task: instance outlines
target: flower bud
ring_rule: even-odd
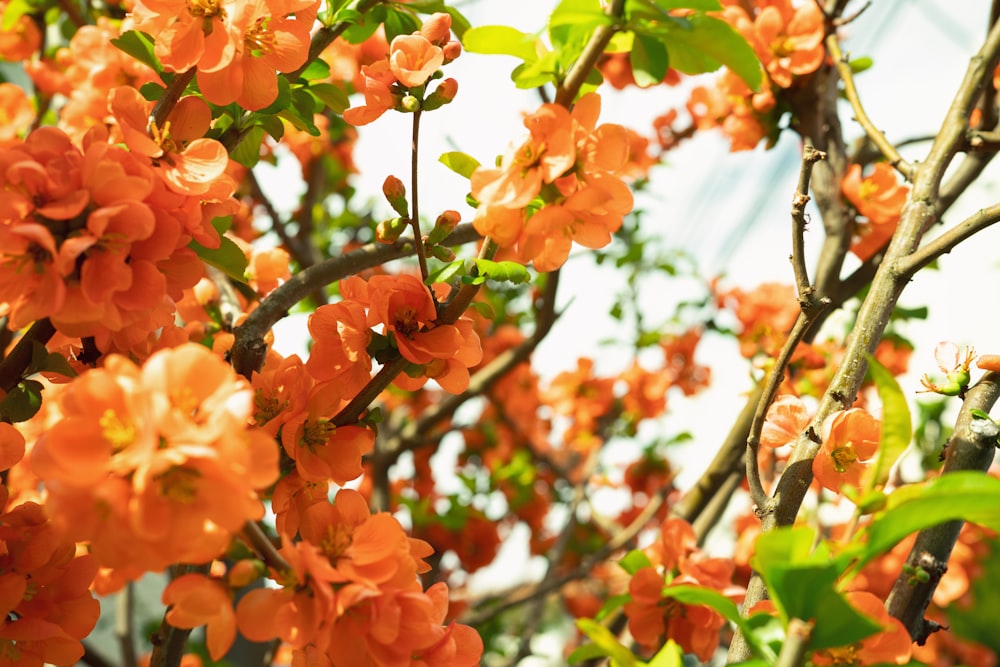
[[[456,80],[452,78],[448,78],[441,81],[432,93],[423,101],[423,110],[428,111],[433,110],[451,102],[457,94],[458,85]]]
[[[421,103],[419,99],[412,95],[405,95],[400,101],[400,110],[404,112],[412,113],[421,109]]]
[[[230,587],[237,588],[244,588],[263,576],[267,570],[263,562],[257,559],[242,559],[235,563],[229,570],[227,577],[227,582]]]
[[[388,244],[396,242],[409,225],[409,218],[405,217],[397,217],[379,222],[376,228],[376,238],[379,242]]]
[[[449,40],[452,19],[449,14],[442,12],[438,12],[433,14],[425,21],[420,29],[419,34],[435,45],[441,46]]]
[[[454,261],[456,257],[455,253],[449,248],[445,246],[435,245],[428,246],[428,249],[430,254],[437,259],[446,262]]]
[[[408,213],[408,205],[405,187],[399,178],[391,175],[385,179],[382,187],[384,195],[394,210],[401,216],[406,216]]]
[[[445,239],[455,228],[461,220],[461,216],[457,211],[451,210],[445,210],[437,219],[433,228],[428,235],[428,243],[431,245],[436,245]]]
[[[444,59],[444,63],[446,64],[451,62],[461,55],[462,51],[461,43],[456,40],[451,40],[445,44],[442,48]]]

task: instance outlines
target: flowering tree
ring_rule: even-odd
[[[899,381],[913,351],[897,323],[916,314],[896,308],[905,286],[939,257],[1000,219],[1000,205],[987,203],[961,223],[942,224],[947,209],[982,175],[996,148],[1000,5],[995,4],[945,117],[918,159],[904,157],[867,116],[853,80],[867,63],[844,56],[840,33],[861,11],[846,0],[561,0],[540,37],[503,25],[477,26],[439,0],[132,0],[1,0],[0,253],[0,471],[0,665],[181,665],[512,665],[534,653],[534,636],[557,636],[570,664],[676,665],[683,654],[756,664],[995,663],[1000,643],[991,628],[1000,520],[1000,481],[989,474],[1000,430],[988,413],[1000,394],[1000,358],[944,341],[933,352],[944,378],[925,376],[918,390],[942,396],[914,413]],[[648,170],[694,134],[722,132],[735,152],[773,145],[783,132],[802,142],[801,173],[792,198],[789,283],[737,287],[657,254],[633,194],[656,186]],[[616,266],[634,289],[654,273],[684,273],[703,292],[665,322],[650,323],[626,294],[610,315],[635,320],[634,362],[616,375],[600,376],[591,358],[546,381],[531,368],[532,353],[554,326],[561,268],[574,251]],[[516,57],[511,86],[538,90],[539,104],[523,113],[524,133],[498,158],[449,151],[439,160],[469,182],[454,198],[475,212],[420,210],[422,115],[448,116],[463,84],[447,73],[464,51]],[[695,359],[704,335],[727,339],[742,355],[755,384],[714,458],[695,485],[678,489],[670,443],[692,436],[648,437],[674,394],[695,395],[711,383],[711,369]],[[390,113],[412,119],[412,144],[397,157],[410,182],[388,174],[381,193],[396,216],[381,220],[353,184],[355,139]],[[665,109],[651,129],[601,122],[601,104],[616,89],[681,85],[690,93],[684,109]],[[525,527],[542,575],[486,589],[471,576],[495,562],[504,539]],[[261,161],[301,169],[302,193],[292,216],[281,216],[259,181]],[[309,358],[275,352],[272,328],[291,312],[308,313]],[[159,618],[142,618],[134,602],[136,581],[165,571]],[[711,528],[730,531],[728,554],[706,554],[702,544]],[[103,611],[116,619],[117,647],[92,635]],[[943,421],[946,400],[961,404],[953,425]],[[814,267],[806,259],[805,242],[823,246]],[[843,113],[861,125],[854,142]],[[624,442],[633,458],[614,463]],[[844,312],[849,328],[827,319]]]

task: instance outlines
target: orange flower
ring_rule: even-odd
[[[272,485],[278,473],[278,453],[273,439],[261,431],[246,428],[252,405],[250,387],[224,362],[202,345],[188,344],[152,354],[141,369],[123,356],[108,355],[104,367],[84,372],[58,396],[58,410],[32,450],[31,466],[49,491],[47,503],[60,529],[75,540],[90,541],[92,553],[107,567],[120,568],[131,578],[176,562],[206,562],[220,554],[245,521],[262,517],[264,509],[254,490]]]
[[[894,224],[898,221],[902,207],[906,201],[909,191],[908,186],[899,184],[897,174],[891,165],[883,162],[875,164],[870,174],[862,179],[862,166],[854,163],[850,166],[842,184],[842,192],[860,214],[876,225]]]
[[[768,409],[765,422],[760,437],[760,445],[775,448],[793,443],[808,425],[810,418],[808,410],[802,400],[795,396],[785,394],[778,397]]]
[[[429,79],[442,65],[444,61],[444,55],[442,49],[434,44],[426,37],[420,34],[400,35],[394,38],[390,44],[389,59],[389,67],[398,82],[408,88],[414,88],[425,84]]]
[[[197,65],[199,72],[215,71],[229,64],[242,44],[242,34],[232,21],[232,15],[237,11],[239,3],[232,0],[141,0],[135,4],[132,14],[135,29],[155,36],[155,54],[168,71],[183,72]]]
[[[208,192],[214,181],[223,175],[228,164],[228,153],[219,141],[203,138],[211,124],[211,111],[201,98],[191,96],[183,98],[178,102],[162,128],[148,122],[153,105],[144,99],[135,88],[126,86],[113,89],[108,100],[110,108],[120,126],[125,142],[131,151],[152,159],[157,172],[170,188],[181,194],[199,195]]]
[[[198,78],[201,90],[206,99],[217,105],[226,105],[234,102],[251,111],[265,108],[276,100],[279,92],[276,71],[292,72],[304,64],[308,56],[311,29],[319,6],[318,0],[249,0],[238,3],[229,11],[233,30],[242,35],[242,40],[236,49],[230,62],[223,67],[209,70],[199,69]]]
[[[162,602],[168,606],[166,621],[178,628],[188,629],[206,625],[206,645],[212,660],[221,660],[231,646],[236,637],[236,618],[229,589],[218,581],[197,573],[183,575],[172,580],[162,592]]]
[[[825,55],[823,41],[825,34],[823,13],[815,3],[807,2],[793,8],[788,0],[783,0],[763,8],[754,20],[754,28],[758,39],[757,52],[775,84],[786,89],[791,85],[793,75],[804,75],[816,71],[822,63]]]
[[[2,82],[0,86],[0,147],[16,141],[17,136],[28,129],[35,117],[35,111],[25,92],[21,87],[9,82]]]
[[[843,665],[908,664],[912,651],[912,641],[904,625],[898,619],[891,617],[880,599],[871,593],[860,591],[846,593],[847,601],[864,614],[883,626],[883,630],[849,646],[818,650],[813,653],[812,662],[816,665]]]
[[[364,307],[361,303],[351,300],[345,300],[338,303],[320,306],[308,318],[309,331],[314,341],[306,367],[309,372],[317,381],[326,382],[336,381],[341,386],[345,397],[353,397],[370,380],[372,362],[367,350],[372,337]]]
[[[839,493],[844,484],[860,487],[862,476],[866,468],[866,462],[874,456],[878,450],[881,428],[881,422],[862,409],[854,408],[844,411],[838,411],[825,419],[821,429],[822,447],[813,462],[813,473],[817,481],[825,488]]]
[[[396,79],[387,60],[382,60],[360,68],[364,78],[363,92],[366,104],[362,106],[348,109],[344,112],[343,117],[346,122],[356,126],[365,125],[374,121],[390,109],[394,108],[397,102],[397,96],[391,87],[396,83]]]

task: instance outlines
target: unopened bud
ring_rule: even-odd
[[[385,180],[382,187],[384,195],[394,210],[401,216],[406,216],[408,213],[408,203],[406,197],[406,190],[404,185],[400,179],[390,174]]]
[[[397,241],[409,224],[409,218],[403,217],[397,217],[379,222],[376,228],[376,239],[381,243],[393,243]]]
[[[445,246],[435,245],[428,246],[428,249],[430,254],[437,259],[446,262],[450,262],[456,259],[455,253],[449,248]]]
[[[230,587],[235,588],[244,588],[263,576],[266,572],[266,567],[263,562],[257,559],[242,559],[235,563],[229,570],[227,576],[227,582]]]
[[[456,40],[451,40],[445,44],[442,48],[444,59],[444,65],[451,62],[461,55],[462,51],[461,43]]]
[[[419,34],[426,38],[430,42],[438,46],[442,45],[449,40],[452,19],[449,14],[442,12],[438,12],[433,14],[425,21],[420,29]]]
[[[445,239],[456,227],[461,220],[461,216],[457,211],[451,210],[445,210],[437,219],[433,228],[428,235],[428,243],[432,245],[436,245]]]
[[[412,95],[405,95],[400,101],[400,110],[406,112],[412,113],[421,109],[421,104],[419,99]]]
[[[425,111],[433,110],[451,102],[456,97],[458,86],[456,79],[448,78],[441,81],[430,95],[424,100],[423,107]]]

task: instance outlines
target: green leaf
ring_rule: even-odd
[[[751,564],[760,574],[784,623],[790,618],[821,621],[816,624],[809,646],[814,649],[850,644],[879,631],[879,626],[849,605],[835,587],[845,565],[840,561],[832,559],[828,549],[822,541],[814,550],[816,535],[813,529],[806,527],[780,528],[758,537]]]
[[[265,132],[264,128],[258,124],[246,131],[236,148],[231,151],[230,157],[240,164],[248,168],[251,168],[256,165],[260,157],[260,148]]]
[[[481,164],[474,158],[465,153],[457,151],[443,153],[438,160],[452,171],[466,178],[471,178],[472,174]]]
[[[595,616],[595,620],[601,621],[613,612],[632,600],[632,596],[628,593],[624,593],[616,595],[610,596],[602,605]]]
[[[274,101],[266,107],[255,112],[254,116],[267,115],[273,115],[287,108],[291,102],[291,86],[285,76],[277,76],[278,88],[278,93]],[[235,112],[234,117],[240,117],[239,112]]]
[[[629,575],[634,575],[641,569],[645,567],[651,567],[652,564],[645,552],[639,549],[633,549],[618,561],[619,566],[623,568]]]
[[[386,18],[387,12],[385,5],[379,4],[362,14],[351,8],[356,3],[352,3],[337,14],[337,22],[343,21],[352,23],[351,27],[344,31],[343,36],[345,40],[352,44],[359,44],[371,37]]]
[[[330,68],[328,64],[321,59],[318,58],[313,60],[299,76],[299,78],[310,81],[327,78],[330,74]]]
[[[518,262],[508,261],[497,262],[492,260],[474,259],[477,275],[462,279],[468,284],[480,284],[488,279],[500,282],[511,282],[517,284],[529,282],[531,278],[527,268]]]
[[[853,59],[849,61],[849,65],[853,74],[858,74],[872,67],[873,65],[873,60],[869,57],[858,57],[860,58]]]
[[[870,467],[866,484],[868,490],[885,483],[888,478],[890,468],[908,446],[912,435],[912,423],[908,404],[902,390],[890,371],[872,356],[867,354],[869,373],[876,386],[883,408],[882,424],[879,448],[874,464]]]
[[[25,375],[29,375],[40,372],[53,372],[68,377],[76,377],[77,373],[70,365],[66,357],[57,352],[49,352],[45,345],[38,341],[33,341],[31,360],[26,371]]]
[[[342,88],[330,83],[315,83],[309,86],[308,91],[320,102],[334,113],[341,114],[350,106],[349,98]]]
[[[41,383],[35,380],[26,379],[22,381],[7,394],[0,402],[0,419],[14,423],[27,421],[37,413],[42,403],[41,393],[44,387]]]
[[[948,521],[963,520],[985,526],[995,531],[1000,530],[1000,480],[975,471],[958,471],[945,474],[939,478],[925,483],[904,486],[889,495],[886,510],[876,516],[859,538],[866,537],[854,566],[856,570],[890,549],[908,535]]]
[[[162,65],[154,53],[153,39],[148,34],[132,30],[122,33],[119,37],[109,40],[113,45],[122,51],[150,67],[158,73],[163,71]]]
[[[165,87],[163,85],[153,82],[147,82],[141,86],[139,90],[144,99],[155,102],[160,99],[165,91]]]
[[[285,127],[280,118],[273,115],[263,115],[254,120],[259,125],[276,141],[280,141],[283,136]]]
[[[227,237],[222,235],[219,249],[208,249],[195,241],[191,241],[189,245],[203,261],[221,270],[229,277],[241,283],[246,283],[245,274],[247,266],[246,256],[236,243]]]
[[[562,0],[553,11],[549,20],[550,34],[554,28],[565,26],[571,26],[589,31],[600,25],[611,24],[614,19],[604,12],[598,0]]]
[[[401,35],[407,35],[420,30],[420,22],[414,15],[407,11],[402,11],[388,5],[387,10],[387,15],[384,22],[385,33],[387,41],[391,42],[394,37]]]
[[[666,76],[669,66],[669,60],[667,50],[660,40],[641,34],[636,34],[632,49],[629,56],[634,78],[638,86],[644,88],[659,84]]]
[[[655,4],[661,9],[668,12],[677,9],[692,9],[702,11],[722,11],[722,4],[717,0],[655,0]]]
[[[600,652],[594,653],[592,648],[588,657],[609,656],[613,663],[623,667],[638,667],[640,663],[631,651],[621,644],[611,631],[591,619],[581,618],[576,621],[577,626],[598,648]],[[571,655],[570,663],[574,662]]]
[[[683,656],[683,651],[677,643],[673,639],[668,639],[664,645],[654,656],[648,663],[648,667],[681,667],[684,665]]]
[[[37,9],[29,0],[12,0],[7,3],[3,13],[2,22],[0,22],[0,28],[4,31],[11,31],[22,15],[34,13]]]
[[[754,50],[740,34],[723,20],[695,13],[682,22],[661,22],[645,31],[660,36],[668,51],[670,65],[681,72],[692,74],[714,71],[723,65],[727,66],[753,89],[758,91],[762,80],[762,68]]]
[[[447,264],[439,269],[430,273],[426,280],[427,284],[443,283],[448,282],[463,272],[464,268],[465,260],[457,260]]]
[[[508,26],[481,26],[468,29],[463,38],[463,46],[465,50],[473,53],[514,56],[526,62],[536,61],[540,54],[541,43],[536,35],[527,34]]]

